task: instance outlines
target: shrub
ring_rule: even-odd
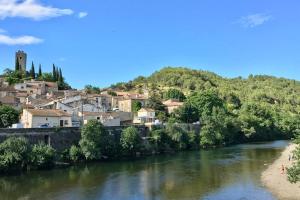
[[[40,169],[45,169],[54,167],[55,163],[55,150],[50,146],[43,143],[38,143],[40,144],[35,144],[32,149],[30,156],[30,163],[33,168]]]
[[[101,158],[101,156],[105,155],[110,148],[112,138],[111,137],[105,130],[103,125],[99,121],[95,120],[91,120],[82,128],[81,135],[81,139],[79,143],[82,152],[86,160],[96,160]]]
[[[172,142],[170,137],[166,132],[164,129],[157,129],[152,131],[151,130],[150,137],[150,142],[155,145],[154,146],[157,151],[162,151],[167,150]]]
[[[19,138],[14,137],[10,137],[0,144],[0,171],[1,173],[11,171],[20,171],[26,168],[28,163],[28,158],[30,149],[27,140],[24,138],[19,137]]]
[[[71,161],[76,162],[80,161],[81,160],[83,156],[80,148],[74,145],[72,145],[69,151],[69,156]]]
[[[120,141],[122,149],[125,154],[129,154],[133,155],[136,152],[140,150],[141,146],[141,139],[136,128],[132,126],[123,130],[122,133]]]
[[[4,105],[1,105],[0,108],[0,128],[5,128],[11,126],[13,124],[18,122],[19,120],[19,112],[12,107]]]

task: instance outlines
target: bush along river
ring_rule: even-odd
[[[115,199],[132,200],[173,199],[177,200],[188,199],[205,199],[230,200],[239,199],[248,200],[259,199],[270,200],[277,199],[268,191],[263,187],[260,181],[260,177],[263,170],[276,159],[287,145],[289,141],[273,141],[275,142],[245,144],[216,149],[184,152],[170,155],[161,155],[138,159],[131,161],[117,161],[93,163],[79,165],[64,169],[57,169],[46,171],[33,171],[19,175],[11,176],[0,176],[0,200],[7,200],[24,199],[65,200],[94,200]]]

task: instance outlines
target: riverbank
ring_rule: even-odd
[[[296,184],[291,184],[287,179],[286,169],[282,174],[282,164],[286,168],[290,167],[292,165],[293,161],[289,161],[289,155],[292,156],[292,153],[296,146],[295,144],[290,144],[282,153],[280,157],[265,170],[262,174],[261,179],[263,183],[263,185],[267,188],[279,199],[286,199],[293,200],[300,199],[300,183]]]

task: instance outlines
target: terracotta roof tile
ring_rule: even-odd
[[[47,109],[28,109],[26,110],[34,116],[40,116],[44,117],[42,116],[51,117],[70,117],[71,115],[61,110]]]

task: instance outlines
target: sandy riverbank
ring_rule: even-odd
[[[283,200],[299,200],[300,198],[300,184],[291,184],[287,179],[286,169],[283,174],[281,173],[282,163],[285,167],[289,167],[292,165],[292,161],[289,161],[289,155],[292,155],[292,151],[296,148],[296,144],[290,144],[282,153],[280,157],[265,170],[262,174],[261,179],[263,183],[263,185],[269,189],[278,199]]]

